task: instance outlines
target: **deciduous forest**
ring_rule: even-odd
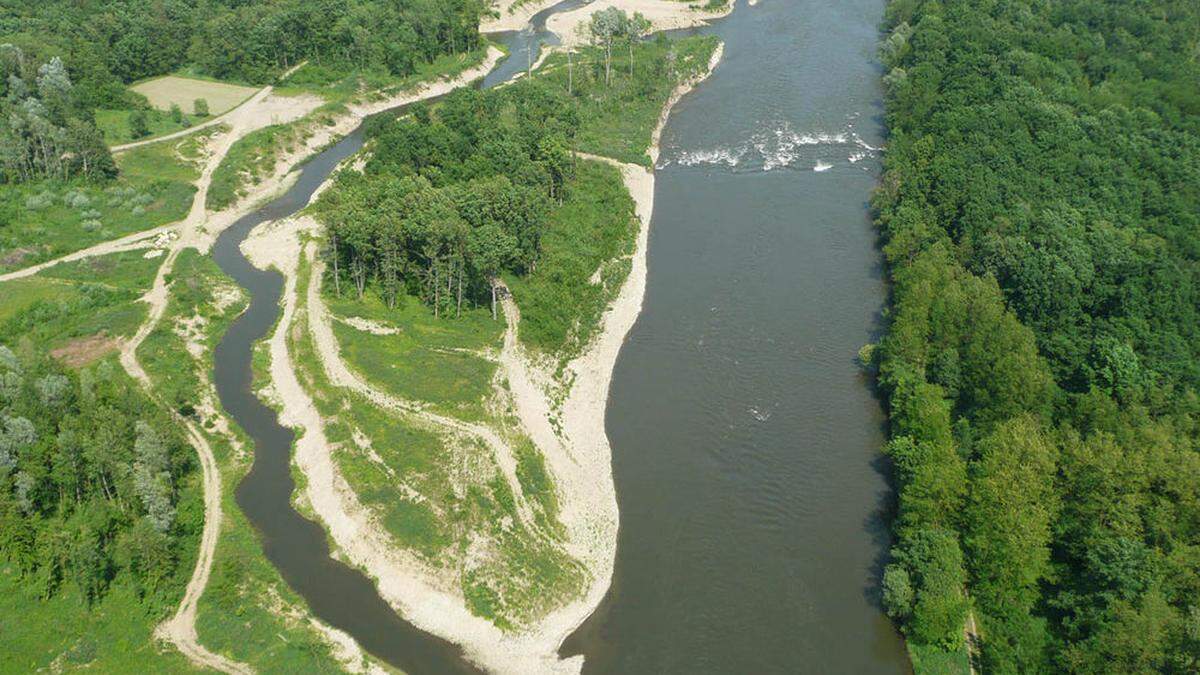
[[[918,665],[962,648],[968,611],[977,620],[983,672],[1193,672],[1200,663],[1200,458],[1197,454],[1200,373],[1200,6],[1188,0],[1111,1],[1091,0],[1039,1],[896,0],[888,6],[884,59],[889,143],[884,178],[875,199],[892,285],[888,332],[875,356],[890,410],[890,455],[899,489],[896,544],[881,584],[887,611],[903,626]]]

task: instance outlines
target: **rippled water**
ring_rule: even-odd
[[[885,290],[867,201],[878,178],[882,133],[878,67],[874,55],[884,0],[763,0],[753,8],[744,4],[710,30],[726,41],[725,58],[713,76],[677,107],[665,131],[650,241],[646,305],[617,363],[607,417],[621,520],[614,584],[601,609],[565,644],[563,652],[586,654],[585,673],[904,673],[909,669],[901,641],[877,604],[876,578],[889,541],[884,516],[891,495],[880,453],[884,417],[854,361],[858,348],[876,337]]]

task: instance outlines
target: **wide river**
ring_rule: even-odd
[[[876,582],[889,539],[883,516],[890,495],[879,453],[884,417],[854,362],[855,352],[877,332],[884,291],[867,201],[878,176],[881,139],[879,72],[873,55],[884,0],[763,0],[752,8],[742,0],[735,14],[707,30],[726,41],[725,60],[710,79],[678,106],[667,127],[657,181],[645,308],[617,363],[607,420],[622,521],[613,588],[599,610],[564,646],[564,654],[586,654],[585,671],[603,673],[906,672],[902,642],[878,608]],[[290,191],[226,229],[214,247],[214,259],[251,295],[251,305],[218,344],[214,377],[222,404],[255,442],[255,464],[236,492],[237,501],[262,537],[265,553],[320,619],[351,634],[367,651],[411,674],[472,672],[455,646],[418,630],[392,612],[363,573],[331,559],[324,530],[290,508],[292,435],[251,392],[251,352],[277,321],[282,280],[277,273],[256,270],[240,255],[239,244],[257,224],[298,211],[340,161],[362,147],[358,130],[306,163]],[[546,39],[545,16],[585,1],[568,0],[534,18],[534,30],[500,35],[514,56],[484,83],[497,84],[525,65],[524,48]]]
[[[617,362],[607,416],[621,523],[614,584],[604,604],[563,650],[586,655],[585,673],[903,673],[909,669],[902,642],[878,607],[877,580],[889,537],[884,514],[891,495],[880,453],[884,417],[854,359],[860,346],[875,339],[886,294],[867,200],[878,179],[882,138],[880,75],[875,53],[884,0],[762,0],[754,7],[741,2],[732,16],[705,30],[725,40],[725,59],[710,78],[676,108],[665,129],[648,255],[648,283],[644,309]]]

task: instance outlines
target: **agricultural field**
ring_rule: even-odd
[[[257,89],[248,87],[210,80],[205,80],[168,75],[134,84],[129,88],[146,97],[152,106],[160,110],[169,110],[172,104],[178,105],[185,112],[193,112],[193,104],[199,98],[207,101],[210,115],[220,115],[234,108],[256,93]]]

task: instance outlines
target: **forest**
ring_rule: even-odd
[[[882,45],[889,140],[882,183],[874,199],[892,286],[887,333],[873,356],[890,412],[889,454],[899,490],[894,549],[881,581],[884,606],[905,631],[919,671],[943,653],[962,650],[965,620],[975,617],[983,672],[1195,672],[1200,660],[1200,267],[1200,5],[1190,0],[1062,0],[894,0],[887,8],[887,33]]]
[[[4,0],[0,7],[0,146],[3,164],[2,183],[81,176],[94,181],[112,177],[116,170],[97,128],[95,109],[148,109],[145,99],[125,86],[138,80],[184,70],[200,76],[258,85],[269,83],[288,68],[306,59],[327,78],[346,73],[369,71],[404,77],[440,55],[464,53],[480,46],[478,23],[487,8],[482,0],[418,0],[401,4],[376,0],[273,0],[198,2],[179,0],[109,0],[90,2]],[[132,124],[145,128],[144,113],[133,117]]]
[[[96,603],[114,583],[131,584],[150,610],[164,607],[180,592],[190,568],[203,517],[195,477],[194,454],[167,413],[150,401],[111,360],[77,372],[69,370],[26,345],[16,352],[0,345],[0,551],[44,600],[68,589],[86,605]]]

